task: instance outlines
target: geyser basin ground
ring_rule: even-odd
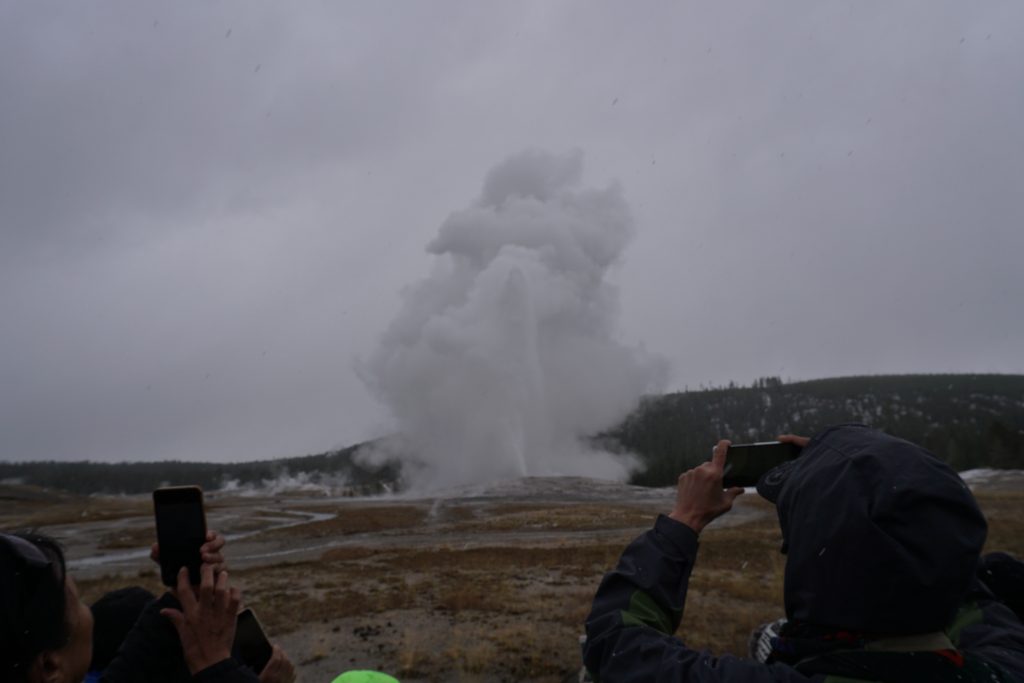
[[[298,495],[267,497],[209,497],[209,524],[232,537],[228,549],[233,578],[272,636],[286,648],[306,681],[330,680],[331,675],[350,668],[376,668],[396,674],[403,681],[563,681],[579,667],[578,637],[597,583],[628,542],[671,506],[672,489],[646,489],[581,478],[534,478],[454,490],[432,498],[333,499]],[[750,627],[781,615],[782,567],[779,533],[771,506],[753,494],[739,498],[736,509],[704,533],[681,636],[695,646],[743,654]],[[87,602],[114,588],[136,583],[160,591],[157,574],[146,555],[153,536],[149,496],[120,498],[70,497],[16,487],[0,489],[0,528],[35,525],[63,539]],[[1024,555],[1024,523],[1017,513],[1024,502],[1024,473],[1002,473],[977,480],[976,492],[991,524],[989,547]]]

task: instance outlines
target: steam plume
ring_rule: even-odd
[[[393,412],[400,436],[390,443],[407,464],[402,473],[413,488],[429,488],[531,475],[582,475],[624,479],[631,463],[627,459],[594,450],[581,439],[616,424],[633,408],[642,394],[658,387],[664,364],[616,341],[617,293],[605,280],[609,268],[618,261],[633,232],[629,209],[617,184],[603,189],[577,189],[582,176],[582,153],[555,155],[530,151],[504,161],[488,172],[477,204],[450,215],[426,249],[438,257],[431,275],[405,292],[403,307],[360,372],[368,386]]]

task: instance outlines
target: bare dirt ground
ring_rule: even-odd
[[[580,664],[578,638],[596,585],[630,540],[651,526],[656,514],[670,510],[672,489],[646,489],[579,478],[522,480],[428,497],[338,498],[299,494],[269,497],[207,494],[209,526],[227,535],[232,578],[269,632],[297,664],[302,682],[328,681],[348,669],[373,668],[391,673],[403,681],[574,681]],[[781,616],[783,557],[777,552],[781,541],[772,506],[753,494],[739,498],[736,508],[705,531],[680,637],[696,647],[744,655],[747,634],[754,625]],[[137,584],[160,592],[158,576],[147,555],[153,532],[150,497],[86,498],[0,485],[0,529],[36,527],[62,540],[87,603],[114,588]],[[991,523],[989,547],[1024,555],[1024,473],[1006,473],[977,478],[971,483]]]

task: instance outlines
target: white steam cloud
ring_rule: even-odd
[[[345,476],[320,473],[300,472],[293,476],[285,471],[273,479],[263,479],[257,482],[242,482],[238,479],[225,478],[216,492],[220,494],[236,495],[243,497],[256,497],[275,496],[290,493],[310,493],[325,497],[332,497],[354,495],[358,492],[351,484]]]
[[[618,184],[602,189],[578,189],[582,174],[582,153],[555,155],[528,151],[500,163],[487,174],[480,199],[474,206],[451,214],[427,249],[438,258],[431,276],[406,291],[402,310],[382,337],[379,348],[360,370],[365,383],[393,412],[400,436],[390,441],[385,456],[401,456],[406,486],[432,488],[525,476],[574,475],[623,479],[632,464],[628,458],[594,450],[584,439],[617,424],[634,408],[642,394],[660,388],[665,363],[616,341],[617,292],[605,279],[632,236],[631,215]]]

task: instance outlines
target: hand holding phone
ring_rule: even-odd
[[[675,504],[669,517],[690,527],[698,535],[708,523],[731,510],[736,497],[744,493],[743,488],[735,487],[726,489],[722,487],[723,473],[726,466],[726,453],[731,443],[727,440],[720,440],[713,450],[712,459],[680,475],[678,479]]]
[[[183,567],[188,569],[190,583],[197,586],[200,582],[200,567],[202,563],[201,548],[206,541],[207,531],[202,492],[198,486],[163,487],[153,492],[154,510],[162,581],[164,585],[172,587],[176,585],[178,571]]]
[[[169,607],[161,609],[160,614],[169,620],[178,633],[186,665],[192,675],[230,657],[230,650],[235,634],[237,613],[241,602],[241,595],[238,589],[229,586],[227,571],[215,576],[212,566],[206,563],[201,570],[201,581],[197,591],[189,582],[188,572],[183,566],[179,572],[177,586],[177,596],[180,603],[180,609]]]

